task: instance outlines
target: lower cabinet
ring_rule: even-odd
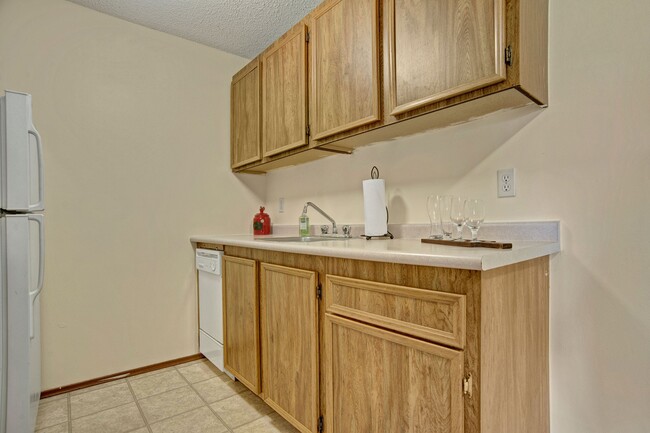
[[[461,385],[463,377],[463,352],[447,348],[326,313],[324,336],[326,350],[324,354],[327,417],[325,421],[326,431],[330,433],[410,432],[463,433],[463,398]]]
[[[324,353],[322,353],[326,396],[326,432],[331,433],[408,432],[462,433],[464,429],[463,375],[466,316],[466,295],[455,294],[331,275],[326,275],[325,291]]]
[[[223,296],[224,316],[224,360],[225,368],[252,391],[259,395],[261,389],[260,360],[259,329],[259,299],[257,261],[229,256],[224,256],[223,262],[224,276]]]
[[[463,270],[319,257],[226,246],[224,261],[224,295],[225,361],[227,369],[302,433],[492,433],[549,433],[548,350],[548,256],[488,271]],[[321,301],[319,278],[323,283],[323,297]]]
[[[309,271],[263,263],[260,268],[261,294],[261,320],[263,397],[264,401],[302,432],[318,433],[319,406],[318,319],[317,274]]]

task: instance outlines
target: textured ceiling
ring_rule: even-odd
[[[73,2],[128,21],[171,34],[247,58],[253,58],[296,23],[316,6],[322,0],[68,0]]]

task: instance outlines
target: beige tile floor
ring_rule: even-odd
[[[298,432],[261,400],[238,382],[233,381],[206,361],[202,360],[160,370],[41,400],[36,428],[37,433],[261,433],[293,433]]]

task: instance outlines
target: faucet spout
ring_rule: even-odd
[[[307,214],[307,208],[310,207],[314,208],[317,211],[324,217],[329,220],[332,224],[333,230],[333,234],[338,234],[338,232],[335,220],[327,214],[320,208],[318,206],[311,202],[307,202],[304,207],[303,210],[303,214]]]

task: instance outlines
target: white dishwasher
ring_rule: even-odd
[[[198,271],[199,303],[199,340],[200,352],[213,364],[222,371],[224,371],[223,326],[222,293],[222,278],[221,267],[223,252],[205,249],[196,249],[196,267]]]

